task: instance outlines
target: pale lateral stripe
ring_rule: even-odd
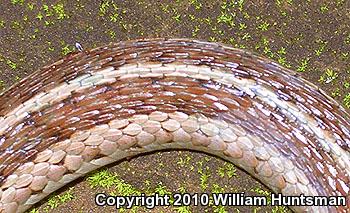
[[[0,117],[0,134],[4,133],[7,128],[25,117],[29,113],[40,110],[45,105],[60,101],[68,97],[74,91],[78,91],[96,85],[100,85],[109,82],[114,82],[118,78],[124,79],[136,77],[157,77],[168,76],[187,77],[205,80],[212,80],[228,86],[233,86],[245,92],[252,97],[255,96],[269,105],[274,108],[277,107],[285,110],[287,116],[292,120],[296,118],[302,126],[311,133],[315,134],[324,150],[331,153],[336,158],[338,158],[341,164],[350,165],[350,158],[348,153],[335,143],[335,138],[328,134],[318,126],[316,120],[310,116],[300,112],[295,104],[279,99],[275,93],[262,85],[258,85],[256,81],[249,79],[240,78],[229,72],[223,72],[219,69],[215,69],[205,65],[198,66],[188,65],[179,65],[176,63],[165,64],[163,67],[161,63],[138,63],[129,65],[122,66],[117,69],[110,67],[98,70],[91,74],[87,74],[72,80],[67,83],[63,83],[57,87],[49,91],[40,93],[36,95],[3,117]],[[345,168],[344,167],[350,177],[350,168]],[[27,108],[26,112],[23,108]]]
[[[126,131],[131,125],[143,125],[149,119],[161,120],[165,124],[167,119],[174,119],[175,123],[180,122],[182,127],[186,121],[195,121],[196,125],[186,125],[187,127],[192,126],[198,126],[197,130],[202,129],[207,134],[220,137],[227,145],[232,144],[236,144],[237,149],[241,149],[244,152],[253,152],[256,157],[262,157],[262,149],[268,154],[267,158],[259,161],[263,163],[269,162],[270,164],[276,161],[284,163],[279,166],[271,167],[273,174],[271,177],[265,177],[259,174],[255,174],[261,178],[259,179],[276,191],[281,190],[284,195],[294,195],[296,188],[305,194],[314,196],[318,195],[312,183],[308,182],[302,171],[294,166],[290,159],[282,156],[274,157],[276,153],[267,147],[272,146],[260,140],[261,139],[253,135],[248,135],[238,131],[240,127],[234,124],[225,123],[225,121],[207,118],[205,116],[191,115],[190,116],[178,114],[159,113],[165,118],[153,117],[149,115],[139,115],[133,116],[127,119],[119,120],[117,119],[110,122],[111,125],[102,125],[86,130],[78,132],[67,140],[70,145],[74,141],[82,141],[88,148],[87,140],[78,139],[75,137],[81,137],[86,131],[90,132],[89,135],[94,134],[105,136],[105,129],[114,126],[122,131]],[[240,166],[253,174],[253,169],[249,162],[244,163],[243,155],[240,157],[227,157],[223,152],[212,147],[196,146],[189,142],[181,142],[164,143],[159,144],[155,142],[136,149],[122,151],[118,149],[109,155],[101,158],[82,163],[81,167],[72,174],[64,174],[57,182],[49,180],[43,189],[43,193],[31,195],[29,199],[23,204],[18,207],[23,211],[39,201],[45,196],[61,187],[65,184],[87,173],[105,165],[136,154],[171,148],[187,148],[218,155]],[[282,189],[274,185],[274,178],[284,176],[286,183],[285,187]],[[22,165],[14,172],[15,176],[29,174],[33,171],[21,172],[26,165]],[[0,190],[4,191],[15,183],[8,177],[5,183]],[[67,152],[67,147],[63,146],[58,150],[54,143],[47,150],[63,151]],[[324,210],[323,207],[311,206],[305,208],[309,210],[317,211]],[[40,162],[40,156],[45,150],[38,154],[38,157],[33,161],[37,166]],[[218,129],[218,131],[211,130],[211,125]],[[297,182],[296,177],[300,178],[304,181]],[[280,166],[285,168],[280,171]],[[191,132],[193,131],[187,128],[187,131]],[[61,162],[65,162],[64,158]],[[206,131],[213,131],[212,133]]]

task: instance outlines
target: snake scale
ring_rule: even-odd
[[[347,198],[346,206],[291,206],[295,212],[350,212],[350,132],[349,115],[343,108],[316,86],[303,79],[296,73],[284,68],[272,61],[242,50],[216,43],[185,39],[145,39],[120,42],[89,50],[72,53],[51,65],[44,67],[16,84],[0,95],[0,209],[4,212],[23,212],[55,190],[93,170],[124,158],[151,151],[177,148],[195,150],[210,153],[233,162],[276,192],[284,195],[343,196]]]

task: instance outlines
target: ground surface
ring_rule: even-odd
[[[218,41],[249,50],[278,61],[282,65],[301,72],[303,77],[318,85],[346,107],[350,107],[350,2],[346,0],[325,1],[317,0],[257,0],[203,1],[197,0],[155,1],[151,0],[127,1],[111,0],[97,1],[67,0],[63,1],[51,0],[36,1],[32,0],[3,0],[0,5],[0,92],[39,68],[55,61],[73,50],[75,42],[81,43],[86,49],[121,40],[149,37],[186,37],[214,41]],[[244,192],[251,195],[267,194],[266,188],[240,170],[220,159],[203,154],[184,151],[179,152],[173,151],[143,156],[119,163],[106,170],[101,171],[66,187],[55,196],[51,196],[30,212],[114,212],[114,208],[101,209],[93,203],[94,195],[99,192],[104,192],[127,195],[135,193],[208,192]],[[151,210],[155,212],[287,212],[285,208],[269,207],[223,207],[210,205],[203,207],[162,207]],[[144,212],[151,211],[144,208],[134,208],[125,212]]]

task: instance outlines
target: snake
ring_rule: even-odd
[[[123,41],[92,49],[73,52],[54,63],[44,67],[18,82],[0,95],[0,208],[2,212],[23,212],[53,192],[70,182],[90,172],[119,160],[145,153],[169,149],[182,149],[198,151],[211,154],[229,161],[241,168],[275,192],[284,196],[345,197],[346,205],[306,205],[289,207],[296,212],[350,212],[350,116],[344,108],[317,86],[302,78],[298,73],[283,67],[274,61],[242,49],[238,49],[222,43],[180,38],[154,38]]]

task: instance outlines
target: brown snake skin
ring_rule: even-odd
[[[285,195],[330,196],[345,196],[346,206],[291,206],[295,212],[350,212],[350,132],[349,115],[343,108],[316,86],[300,78],[297,73],[288,70],[271,61],[242,50],[220,44],[184,39],[150,39],[121,42],[87,51],[73,53],[51,65],[45,67],[22,80],[0,95],[0,209],[4,212],[23,212],[55,190],[90,171],[129,156],[157,150],[182,148],[207,152],[224,158],[242,168],[265,184],[275,192]]]

